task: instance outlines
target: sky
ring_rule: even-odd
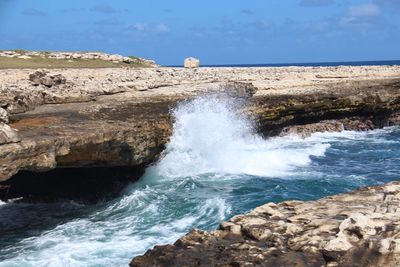
[[[0,0],[0,50],[13,49],[67,51],[98,51],[121,54],[126,56],[133,55],[156,60],[158,64],[169,65],[182,64],[184,58],[191,56],[199,58],[202,64],[254,64],[389,60],[400,60],[400,0],[205,0],[200,1],[180,0],[148,0],[144,1],[126,0],[103,1],[89,0]]]

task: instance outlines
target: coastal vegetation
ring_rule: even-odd
[[[52,52],[46,51],[34,52],[17,49],[10,51],[0,51],[0,69],[33,69],[46,68],[50,69],[65,68],[120,68],[125,67],[129,68],[142,67],[151,67],[154,63],[135,56],[127,57],[123,57],[119,55],[110,55],[102,53],[92,52],[69,53],[67,52]]]

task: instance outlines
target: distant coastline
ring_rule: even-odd
[[[292,66],[303,67],[325,67],[348,66],[378,66],[389,65],[391,66],[396,65],[400,65],[400,60],[384,60],[380,61],[362,61],[328,62],[324,62],[302,63],[282,63],[260,64],[228,64],[212,65],[214,64],[208,65],[202,65],[202,67],[288,67]],[[182,67],[182,65],[165,65],[168,67]]]

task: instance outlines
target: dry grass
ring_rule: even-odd
[[[25,68],[29,69],[48,68],[110,68],[133,67],[147,67],[143,64],[137,64],[133,63],[129,64],[125,63],[118,63],[97,59],[89,59],[91,60],[81,59],[66,60],[60,59],[54,59],[38,57],[32,57],[31,59],[27,59],[4,57],[0,57],[0,69],[21,69]]]

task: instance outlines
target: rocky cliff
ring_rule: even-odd
[[[277,68],[208,68],[190,69],[170,68],[106,69],[60,69],[35,73],[31,70],[0,70],[0,181],[5,181],[22,171],[42,173],[53,169],[144,166],[155,160],[168,140],[171,133],[171,120],[168,112],[178,101],[199,95],[221,93],[244,99],[248,102],[241,110],[257,121],[260,132],[266,135],[297,133],[305,135],[318,130],[335,131],[345,129],[370,129],[399,123],[398,113],[400,102],[400,67],[383,66],[379,67],[331,67],[311,68],[299,67]],[[7,197],[16,197],[9,193]]]
[[[28,195],[34,192],[41,197],[51,196],[62,197],[66,191],[79,192],[99,187],[106,192],[112,190],[112,185],[101,182],[125,177],[129,180],[138,179],[146,165],[157,159],[172,133],[170,111],[179,101],[205,94],[214,94],[240,98],[244,104],[238,112],[243,112],[256,121],[259,132],[266,136],[296,133],[304,136],[316,131],[339,131],[345,129],[364,130],[400,123],[400,67],[393,66],[375,67],[318,67],[256,68],[206,68],[190,69],[168,68],[74,69],[55,69],[36,72],[28,69],[18,70],[0,70],[0,200]],[[312,202],[289,201],[278,204],[269,203],[245,215],[239,215],[222,224],[219,230],[209,233],[195,230],[172,245],[157,247],[132,261],[131,266],[375,266],[398,266],[399,205],[400,183],[395,183],[384,186],[369,188]]]
[[[285,266],[358,266],[362,267],[373,266],[400,266],[400,227],[398,223],[400,218],[400,182],[395,182],[382,186],[370,187],[361,189],[351,193],[324,198],[320,200],[307,202],[297,201],[286,201],[278,204],[268,203],[255,209],[248,214],[236,216],[226,222],[221,223],[219,230],[208,232],[193,230],[172,245],[158,246],[148,251],[145,255],[134,258],[129,265],[133,267],[154,266]]]

